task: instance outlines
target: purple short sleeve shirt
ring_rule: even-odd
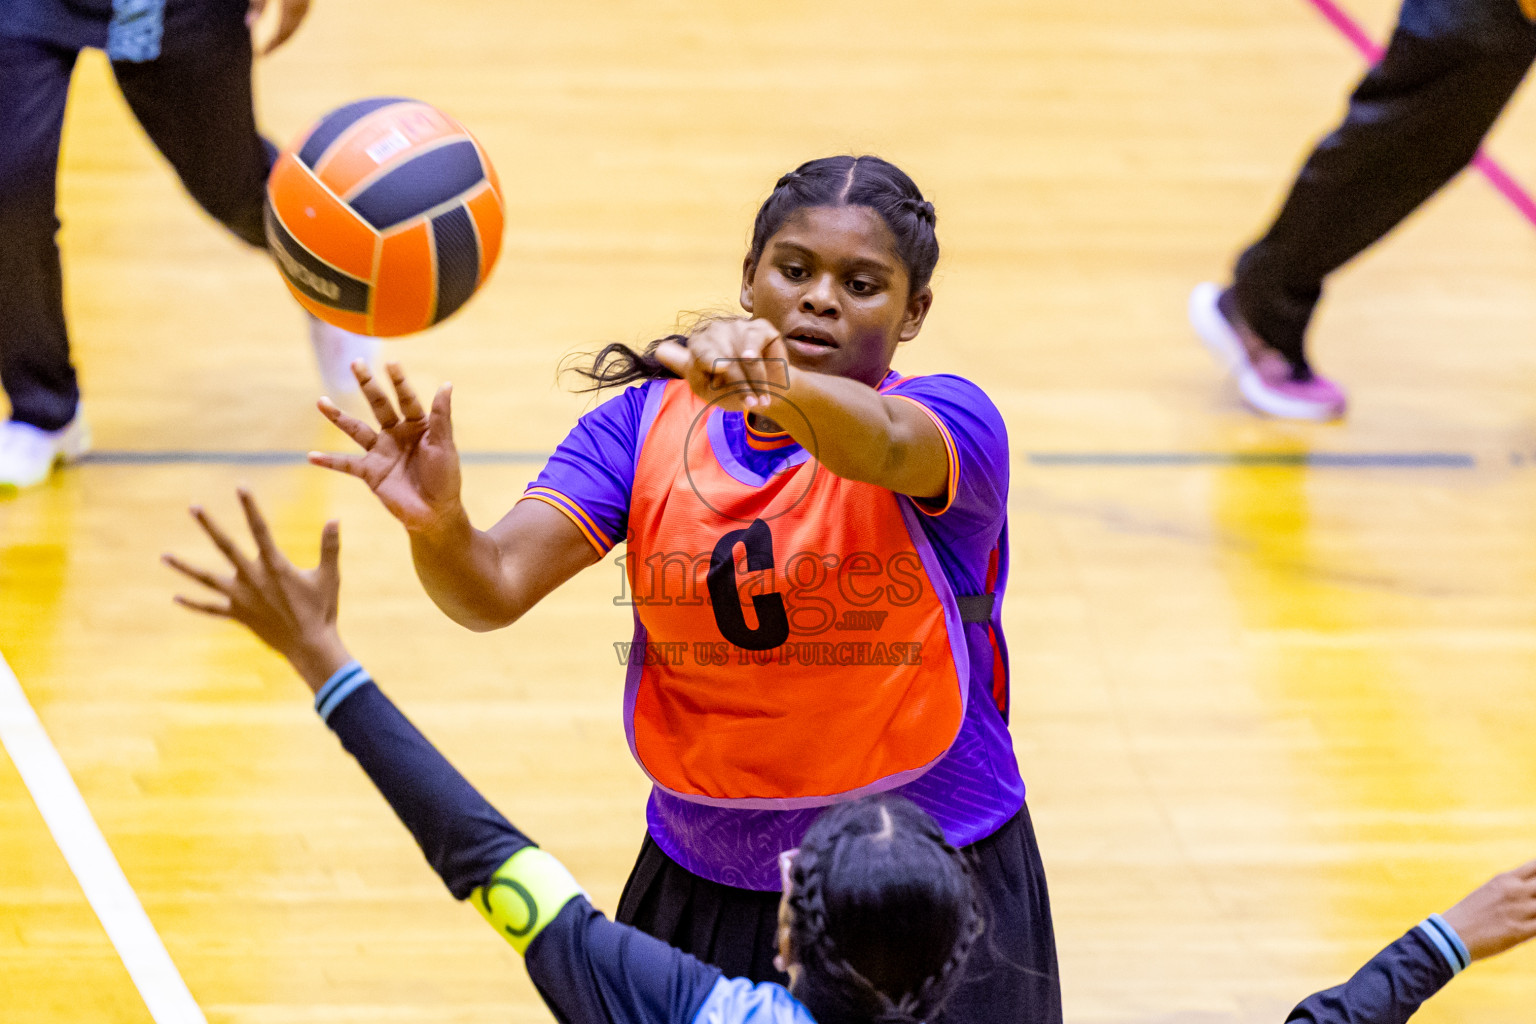
[[[950,493],[940,502],[915,502],[923,529],[955,594],[986,593],[989,571],[995,566],[993,630],[1002,645],[999,615],[1007,568],[1006,507],[1009,477],[1008,441],[1001,415],[983,391],[970,381],[950,374],[900,378],[893,371],[880,386],[883,393],[915,401],[936,421],[950,448]],[[971,667],[969,709],[953,747],[929,772],[897,790],[932,815],[955,846],[967,845],[989,836],[1020,810],[1025,792],[1005,720],[993,693],[994,654],[987,624],[967,625]],[[647,390],[664,384],[658,380],[626,390],[582,417],[525,495],[548,502],[570,517],[602,555],[626,535],[630,492],[634,477],[641,419]],[[692,873],[728,886],[769,891],[780,888],[776,854],[797,845],[819,810],[740,810],[699,805],[653,788],[647,811],[649,833],[664,852]],[[757,462],[764,454],[746,444],[741,413],[727,413],[724,435],[742,462]],[[781,447],[772,454],[782,461],[791,452]]]

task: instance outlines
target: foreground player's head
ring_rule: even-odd
[[[889,368],[898,344],[916,338],[933,300],[929,283],[939,255],[934,209],[908,175],[880,157],[838,156],[810,161],[781,177],[756,216],[750,248],[744,262],[740,301],[745,310],[772,323],[787,340],[790,361],[803,368],[878,384]]]
[[[982,927],[970,873],[961,854],[948,844],[936,823],[912,802],[895,795],[879,795],[832,807],[817,819],[790,860],[781,912],[780,951],[790,968],[791,990],[820,1024],[861,1024],[873,1021],[898,1024],[929,1019],[942,1003]]]
[[[889,162],[874,156],[836,156],[809,161],[781,177],[757,213],[743,271],[740,301],[746,312],[770,322],[788,339],[790,361],[803,368],[878,384],[892,362],[897,345],[917,336],[933,300],[929,284],[939,256],[935,210],[909,176]],[[662,342],[687,342],[683,334],[656,340],[642,353],[616,342],[603,348],[588,367],[572,366],[596,390],[651,378],[676,376],[652,354]]]

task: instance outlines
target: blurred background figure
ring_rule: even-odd
[[[54,466],[82,455],[91,445],[66,331],[55,205],[60,140],[70,79],[81,48],[105,48],[121,92],[142,127],[201,207],[250,246],[266,249],[263,222],[266,177],[278,150],[257,132],[253,107],[251,29],[269,0],[6,0],[0,7],[0,206],[0,378],[11,405],[9,420],[0,424],[0,488],[20,488],[43,482]],[[354,359],[372,359],[376,342],[312,320],[311,336],[325,386],[337,394],[356,390],[348,366]],[[275,24],[262,52],[269,53],[292,36],[307,13],[310,0],[273,0]]]
[[[1236,375],[1243,398],[1257,410],[1283,419],[1326,420],[1343,416],[1347,404],[1344,389],[1314,371],[1305,354],[1305,335],[1327,276],[1389,232],[1473,160],[1480,143],[1536,59],[1536,0],[1406,0],[1383,58],[1367,74],[1352,95],[1344,122],[1313,149],[1268,231],[1238,258],[1229,287],[1201,283],[1190,296],[1190,321],[1209,348]]]

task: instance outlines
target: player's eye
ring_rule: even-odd
[[[847,287],[849,291],[856,295],[865,296],[874,294],[880,290],[879,283],[863,278],[854,278],[848,282]]]
[[[780,271],[787,279],[799,281],[809,275],[805,268],[794,264],[785,264],[780,266]]]

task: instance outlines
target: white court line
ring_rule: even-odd
[[[55,840],[157,1024],[206,1024],[206,1019],[188,989],[102,835],[73,780],[11,669],[0,655],[0,739],[33,798]]]

